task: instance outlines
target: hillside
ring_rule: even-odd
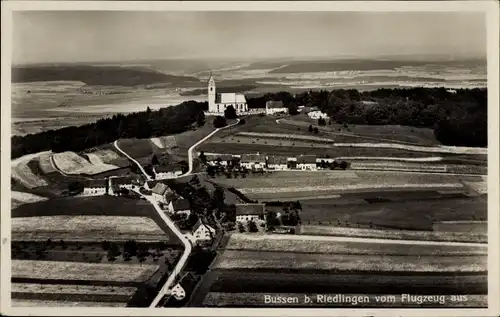
[[[88,85],[117,86],[127,86],[146,85],[160,83],[168,83],[177,86],[189,84],[198,84],[201,82],[195,77],[177,76],[161,73],[153,70],[140,67],[114,66],[67,65],[39,65],[33,66],[14,66],[12,69],[12,83],[48,81],[81,81]]]

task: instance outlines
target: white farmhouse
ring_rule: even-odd
[[[248,169],[258,170],[262,170],[265,166],[266,162],[266,156],[261,154],[245,154],[241,155],[240,165]]]
[[[327,114],[320,111],[312,111],[307,113],[307,115],[312,119],[318,119],[322,118],[323,119],[327,119],[328,117],[328,115]]]
[[[180,165],[176,164],[168,164],[170,165],[166,165],[158,166],[154,167],[155,178],[158,179],[168,179],[175,178],[183,174]]]
[[[243,222],[263,220],[264,218],[264,204],[237,204],[235,205],[236,209],[236,221],[239,222]]]
[[[284,114],[288,113],[288,108],[284,106],[282,101],[267,101],[266,104],[266,113],[267,115],[271,115],[279,113],[284,113]]]
[[[89,180],[85,180],[84,183],[84,188],[82,193],[80,194],[83,196],[98,196],[103,195],[107,193],[108,185],[108,180],[106,179],[91,179]]]
[[[215,235],[216,233],[215,229],[208,225],[201,222],[203,221],[199,220],[198,221],[193,228],[192,233],[193,240],[196,242],[200,241],[201,242],[207,241],[211,241]]]
[[[269,156],[267,159],[267,166],[269,169],[280,170],[284,170],[288,169],[288,162],[287,157],[279,156]]]
[[[216,94],[216,87],[214,78],[210,75],[208,83],[208,103],[209,107],[208,112],[213,113],[224,113],[225,109],[229,106],[231,106],[235,109],[237,113],[248,112],[248,107],[246,99],[243,94],[229,93],[224,93]]]
[[[159,182],[153,187],[152,192],[152,198],[159,202],[166,204],[170,203],[170,202],[176,198],[175,194],[167,185],[160,182]]]
[[[297,168],[303,170],[315,170],[317,169],[316,156],[314,155],[303,155],[297,157]]]
[[[173,200],[169,202],[168,208],[171,213],[182,214],[186,215],[188,217],[191,212],[191,206],[188,200],[183,198]]]

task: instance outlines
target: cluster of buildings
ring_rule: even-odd
[[[155,179],[166,179],[175,178],[183,174],[181,166],[178,164],[170,164],[166,165],[153,166],[153,171],[155,175]]]
[[[250,170],[259,171],[266,169],[271,170],[287,170],[291,169],[306,170],[315,170],[323,168],[335,161],[335,159],[326,157],[319,157],[315,155],[302,155],[293,157],[289,156],[268,156],[256,153],[258,154],[244,154],[240,155],[220,154],[205,154],[208,166],[225,166],[237,164],[237,167],[245,168]]]
[[[130,190],[137,186],[141,186],[143,179],[138,176],[116,176],[100,179],[89,179],[83,181],[83,192],[78,195],[81,196],[98,196],[107,194],[111,195],[115,194],[121,190],[125,189]]]
[[[330,117],[325,113],[322,112],[318,110],[314,111],[311,111],[306,114],[312,119],[316,119],[314,120],[321,119],[326,119]]]

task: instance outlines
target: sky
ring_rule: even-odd
[[[445,55],[454,58],[483,58],[486,54],[486,26],[485,17],[482,13],[464,12],[157,12],[110,11],[18,11],[13,14],[13,35],[12,60],[14,64],[37,63],[119,61],[149,59],[198,58],[205,59],[271,59],[287,57],[304,58],[336,58],[349,57],[368,58],[392,55]]]

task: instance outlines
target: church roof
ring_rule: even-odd
[[[246,103],[246,100],[244,95],[243,94],[229,93],[221,93],[220,96],[220,103]]]

